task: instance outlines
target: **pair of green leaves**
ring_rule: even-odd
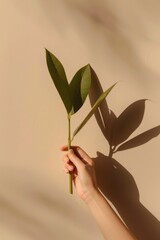
[[[78,111],[84,103],[89,91],[91,83],[91,72],[89,64],[85,66],[80,69],[74,76],[69,85],[69,83],[68,83],[65,71],[63,66],[59,60],[50,52],[46,49],[46,57],[48,69],[49,71],[56,88],[63,102],[67,112],[70,115],[72,115]]]
[[[83,67],[77,71],[70,83],[68,83],[66,75],[64,68],[62,64],[56,57],[56,56],[46,49],[46,57],[48,69],[51,76],[54,84],[63,102],[67,112],[68,116],[70,116],[76,113],[83,105],[89,92],[91,84],[92,76],[92,72],[91,68],[89,64]],[[76,129],[73,134],[72,139],[74,138],[74,137],[82,128],[88,121],[94,113],[101,103],[111,91],[115,84],[114,85],[101,94],[101,95],[97,100],[91,110],[82,122]]]

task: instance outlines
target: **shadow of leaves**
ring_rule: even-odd
[[[119,151],[121,151],[129,149],[136,147],[137,147],[146,143],[149,141],[153,138],[157,137],[160,133],[160,126],[157,126],[144,132],[135,137],[124,143],[117,148],[116,152]]]
[[[128,139],[131,134],[138,128],[141,123],[143,119],[145,108],[145,100],[142,99],[135,102],[128,106],[120,115],[116,120],[114,123],[112,130],[110,145],[112,146],[116,146],[121,143]]]
[[[130,104],[117,118],[115,113],[111,110],[109,108],[106,100],[103,101],[98,109],[95,113],[95,117],[98,124],[104,136],[108,142],[110,149],[109,156],[112,157],[115,152],[127,150],[131,148],[137,147],[146,143],[160,134],[160,125],[159,125],[144,132],[133,138],[128,140],[128,139],[140,125],[142,123],[145,111],[145,103],[147,99],[141,99],[136,101]],[[91,90],[89,94],[90,101],[92,106],[103,91],[102,87],[98,78],[94,70],[92,68],[92,81]]]
[[[102,192],[111,202],[116,208],[120,216],[128,227],[139,240],[159,240],[160,232],[160,223],[143,205],[140,201],[140,194],[136,183],[132,175],[119,163],[113,158],[113,154],[118,151],[122,151],[139,146],[146,143],[160,134],[160,125],[150,129],[129,140],[128,139],[135,130],[139,127],[143,120],[145,109],[145,105],[146,99],[142,99],[131,103],[117,118],[113,111],[109,109],[106,99],[103,101],[98,109],[95,113],[96,120],[102,132],[110,147],[110,151],[107,157],[103,153],[97,152],[97,157],[94,159],[97,179],[98,187]],[[90,94],[89,94],[91,105],[93,105],[96,99],[103,91],[96,73],[92,69],[92,82]]]

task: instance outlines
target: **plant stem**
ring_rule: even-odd
[[[108,155],[111,159],[113,155],[116,151],[115,150],[116,146],[113,146],[113,148],[110,144],[109,155]]]
[[[68,151],[71,147],[71,118],[69,114],[68,115]],[[72,179],[72,174],[73,173],[69,172],[69,190],[70,194],[73,194],[73,190]]]

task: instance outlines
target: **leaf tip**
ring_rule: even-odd
[[[45,52],[48,53],[49,53],[49,51],[46,47],[45,49]]]
[[[91,68],[91,66],[89,62],[86,66],[90,68]]]
[[[85,67],[85,69],[91,71],[91,65],[88,63]]]

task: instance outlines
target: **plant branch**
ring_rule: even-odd
[[[68,113],[68,150],[71,149],[71,117]],[[73,190],[72,179],[72,174],[73,173],[69,172],[69,190],[70,194],[73,194]]]

